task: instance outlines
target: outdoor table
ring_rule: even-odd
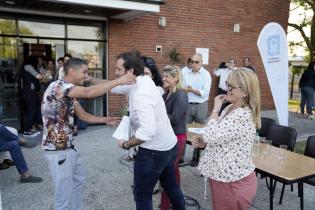
[[[275,188],[274,183],[276,181],[280,181],[286,184],[298,183],[298,189],[300,197],[300,206],[301,210],[303,210],[304,206],[303,199],[303,181],[304,181],[310,178],[315,177],[315,159],[296,153],[286,150],[285,152],[287,156],[285,160],[279,160],[278,156],[280,148],[267,144],[261,143],[259,145],[259,153],[257,157],[253,157],[252,159],[256,167],[255,171],[270,178],[270,189],[269,187],[270,195],[270,210],[273,210],[273,200]],[[265,155],[263,151],[269,146],[269,154]]]
[[[187,139],[186,144],[187,144],[191,145],[191,141],[189,140],[191,140],[193,136],[197,135],[201,135],[193,132],[189,132],[188,129],[189,128],[202,128],[206,126],[204,124],[196,123],[189,123],[191,124],[187,124]],[[180,167],[191,165],[191,163],[182,163],[181,162]],[[200,152],[198,148],[197,155],[198,160],[199,160]]]

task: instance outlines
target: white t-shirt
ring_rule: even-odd
[[[135,85],[131,85],[119,86],[111,90],[113,93],[128,94],[129,109],[132,128],[134,130],[136,138],[145,142],[139,146],[147,149],[161,151],[166,151],[171,149],[177,144],[177,139],[171,126],[166,110],[165,104],[160,92],[152,80],[149,76],[138,76],[137,81]]]
[[[219,88],[225,91],[227,91],[226,80],[227,82],[228,75],[233,71],[229,68],[219,68],[214,71],[214,74],[219,77],[220,77],[219,84]]]

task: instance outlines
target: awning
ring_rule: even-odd
[[[0,2],[0,11],[12,13],[17,13],[35,15],[40,15],[58,17],[78,18],[82,19],[101,20],[106,20],[107,18],[111,18],[127,20],[147,14],[154,13],[158,13],[160,10],[160,5],[166,2],[163,0],[93,0],[29,0],[28,1],[22,0],[5,0]]]

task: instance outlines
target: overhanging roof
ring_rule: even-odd
[[[128,20],[137,17],[147,14],[152,13],[158,13],[160,10],[160,5],[166,2],[162,0],[91,0],[26,0],[4,0],[0,2],[0,11],[12,13],[17,13],[39,15],[62,17],[68,17],[84,19],[105,20],[108,18],[112,18]]]

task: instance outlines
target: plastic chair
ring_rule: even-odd
[[[267,139],[271,140],[273,145],[278,147],[281,145],[286,145],[288,146],[288,150],[293,151],[296,143],[297,135],[297,131],[293,128],[285,126],[279,125],[272,125],[268,133]],[[281,194],[279,202],[280,206],[282,203],[285,186],[287,184],[283,183]],[[291,183],[291,191],[293,191],[293,186]]]
[[[267,137],[270,129],[273,125],[276,125],[276,121],[270,118],[262,117],[261,120],[261,128],[259,129],[257,129],[258,135],[261,137]]]
[[[310,157],[315,158],[315,135],[313,135],[308,137],[307,142],[305,148],[304,155]],[[315,177],[313,178],[308,179],[303,183],[306,183],[310,185],[315,186]]]

